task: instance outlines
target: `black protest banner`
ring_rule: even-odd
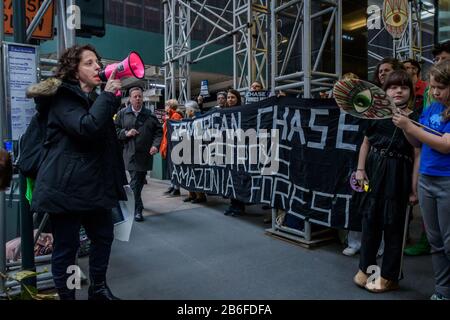
[[[363,138],[362,130],[365,122],[341,112],[333,100],[323,99],[297,99],[286,97],[279,98],[273,97],[255,104],[227,109],[216,109],[195,119],[169,122],[169,168],[171,175],[171,180],[187,190],[221,195],[238,199],[246,203],[265,203],[317,224],[339,228],[360,229],[360,218],[356,212],[351,212],[351,198],[352,192],[349,182],[349,177],[356,167],[358,150]]]

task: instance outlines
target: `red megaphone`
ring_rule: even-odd
[[[99,76],[102,81],[107,81],[114,70],[117,68],[116,77],[118,79],[129,77],[135,77],[139,79],[144,79],[145,69],[143,61],[137,52],[132,51],[122,62],[107,65],[104,70],[99,71]],[[120,91],[118,91],[119,94],[116,93],[116,95],[120,95]]]

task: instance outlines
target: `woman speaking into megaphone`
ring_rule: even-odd
[[[79,227],[83,225],[91,242],[89,269],[90,280],[89,299],[98,300],[111,300],[116,299],[106,284],[106,275],[113,238],[113,226],[111,209],[116,206],[119,200],[127,200],[123,187],[127,183],[123,161],[112,118],[121,102],[114,93],[121,88],[120,80],[115,79],[116,69],[111,73],[101,94],[95,97],[95,88],[102,83],[100,76],[100,58],[94,47],[90,45],[79,46],[75,45],[64,52],[60,58],[56,76],[29,87],[28,96],[35,98],[37,112],[48,114],[45,148],[45,157],[39,168],[32,197],[31,208],[33,212],[49,212],[54,242],[52,260],[52,271],[56,288],[61,299],[75,299],[75,286],[67,279],[73,274],[68,267],[74,265],[79,245]]]

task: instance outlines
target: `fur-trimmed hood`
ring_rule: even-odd
[[[59,87],[61,86],[62,82],[60,79],[54,78],[48,78],[48,79],[32,85],[27,88],[26,93],[27,98],[48,97],[55,95]]]
[[[35,84],[29,86],[26,91],[26,98],[34,98],[35,106],[37,113],[47,113],[52,103],[52,101],[58,90],[63,83],[60,79],[54,78],[49,78],[45,80]]]
[[[76,96],[85,102],[86,106],[89,107],[89,100],[94,101],[97,96],[94,90],[88,96],[82,91],[78,82],[63,81],[57,78],[49,78],[45,80],[35,84],[31,85],[27,88],[26,93],[27,98],[34,98],[36,106],[36,110],[39,112],[46,110],[50,107],[54,98],[60,90],[65,92],[60,94],[66,98],[70,95]]]

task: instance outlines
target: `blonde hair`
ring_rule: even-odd
[[[178,101],[175,99],[170,99],[166,101],[165,105],[169,106],[172,109],[176,110],[178,107]]]
[[[360,78],[355,74],[351,72],[347,72],[349,73],[345,73],[342,77],[343,80],[350,80],[354,79],[356,80]]]
[[[432,75],[435,81],[444,85],[448,87],[450,87],[450,61],[442,61],[437,64],[432,66],[430,69],[429,73],[430,77],[430,81],[431,81],[431,77]],[[443,111],[443,117],[445,121],[449,121],[450,119],[450,101],[447,101],[446,105],[447,109]],[[447,97],[448,100],[450,97]]]

